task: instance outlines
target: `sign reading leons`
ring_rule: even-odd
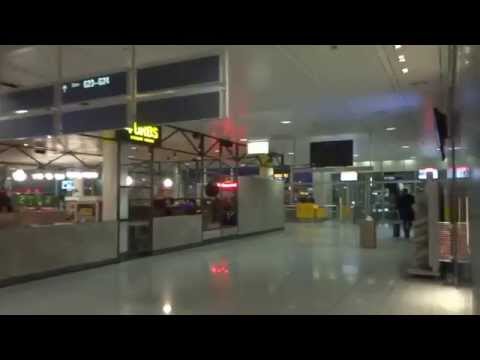
[[[130,140],[139,142],[143,142],[153,144],[160,138],[160,129],[155,126],[139,126],[137,122],[133,122],[133,127],[128,127],[124,129],[128,132]]]

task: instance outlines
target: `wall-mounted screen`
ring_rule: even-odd
[[[353,140],[340,140],[342,141],[337,141],[315,142],[310,144],[310,162],[312,167],[336,167],[349,166],[353,165]]]
[[[75,190],[74,180],[63,180],[61,184],[61,188],[64,190],[69,191],[69,192]]]

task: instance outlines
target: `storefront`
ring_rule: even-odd
[[[228,89],[226,82],[227,70],[225,54],[214,55],[199,58],[91,76],[36,88],[16,90],[0,96],[0,286],[31,279],[120,261],[126,259],[180,249],[258,232],[280,229],[284,226],[283,201],[283,182],[252,176],[239,176],[239,170],[255,159],[247,159],[245,145],[176,126],[186,121],[202,121],[227,117]]]

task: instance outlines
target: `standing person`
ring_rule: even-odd
[[[410,230],[415,216],[413,206],[415,203],[415,197],[409,194],[407,189],[403,189],[402,194],[398,197],[397,207],[401,221],[402,221],[405,238],[409,239],[410,235]]]
[[[12,207],[11,200],[4,188],[0,188],[0,212],[4,211],[11,212],[13,211]]]

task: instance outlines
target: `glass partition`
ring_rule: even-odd
[[[311,179],[305,169],[301,169],[302,175],[295,175],[292,187],[294,204],[301,202],[311,202],[324,209],[322,219],[328,219],[357,222],[370,214],[378,223],[388,223],[398,220],[398,213],[396,208],[397,198],[402,189],[406,188],[413,195],[423,187],[424,181],[416,179],[416,171],[391,173],[375,172],[359,172],[356,181],[341,181],[339,172],[314,171]]]

